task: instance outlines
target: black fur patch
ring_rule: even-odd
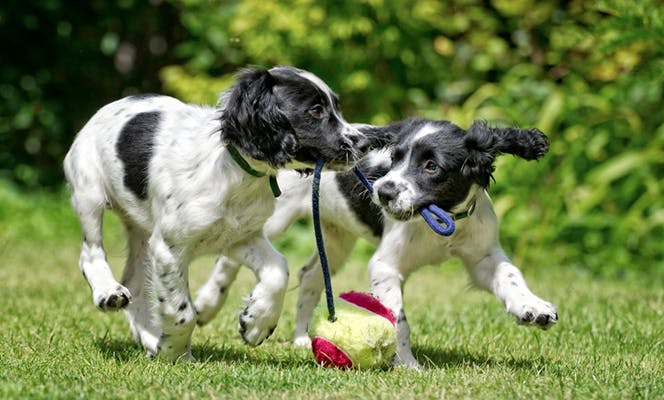
[[[124,166],[124,175],[123,179],[124,185],[128,188],[139,198],[143,200],[147,198],[148,184],[148,169],[150,160],[153,154],[154,136],[161,119],[161,112],[153,111],[155,112],[146,112],[137,114],[129,120],[121,130],[116,147],[118,155]]]
[[[249,69],[240,74],[237,80],[231,89],[220,119],[222,140],[231,143],[254,159],[266,161],[275,166],[281,166],[292,159],[298,145],[296,137],[290,122],[285,114],[280,109],[274,87],[278,84],[278,80],[266,70],[256,69]]]
[[[340,117],[335,95],[329,88],[320,86],[302,75],[303,71],[290,67],[277,67],[270,70],[248,69],[241,73],[229,91],[220,120],[222,141],[232,144],[244,153],[257,160],[266,161],[277,168],[293,160],[313,165],[322,156],[328,163],[333,162],[344,164],[353,156],[353,149],[364,153],[372,144],[369,139],[358,138],[354,144],[348,143],[344,134],[345,120]]]
[[[473,182],[469,177],[463,176],[459,171],[464,162],[465,151],[462,146],[464,131],[453,124],[441,121],[430,124],[435,127],[436,131],[417,140],[408,141],[408,153],[410,153],[409,165],[407,169],[407,175],[416,188],[418,195],[414,202],[414,207],[418,209],[432,203],[446,210],[451,210],[466,198]],[[429,160],[434,161],[439,169],[433,173],[424,172],[423,166]],[[417,135],[418,130],[412,135]]]
[[[144,100],[156,97],[160,97],[164,95],[162,95],[153,93],[142,93],[144,94],[139,94],[127,96],[127,99],[135,101]]]
[[[466,131],[448,121],[427,121],[420,118],[391,125],[398,130],[393,134],[392,159],[391,168],[405,168],[405,175],[412,186],[415,193],[412,200],[412,209],[419,209],[429,204],[435,204],[448,211],[453,209],[466,198],[474,182],[484,188],[489,186],[494,168],[494,160],[501,154],[511,154],[529,160],[540,158],[548,149],[548,139],[536,129],[502,128],[491,128],[481,121],[477,121]],[[399,190],[392,181],[383,181],[375,187],[383,204],[387,205],[397,195]],[[429,130],[427,134],[419,135],[425,128]],[[411,218],[411,214],[405,214],[404,218]],[[394,217],[401,218],[400,214]]]
[[[371,196],[367,189],[363,186],[355,175],[353,171],[348,171],[341,173],[337,173],[335,177],[340,191],[348,201],[351,208],[358,219],[369,228],[375,237],[381,237],[384,229],[383,218],[381,208],[371,201]],[[360,163],[359,167],[370,181],[374,181],[388,172],[388,166],[382,166],[370,168],[365,163]]]

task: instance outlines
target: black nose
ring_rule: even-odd
[[[396,198],[399,192],[397,187],[393,181],[387,181],[378,188],[377,191],[378,197],[381,204],[386,205],[392,200]]]

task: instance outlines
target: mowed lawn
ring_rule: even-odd
[[[533,292],[557,304],[561,321],[548,332],[517,326],[491,294],[469,288],[465,271],[456,263],[427,267],[415,273],[406,285],[406,308],[411,326],[414,352],[423,367],[419,370],[394,369],[361,371],[342,371],[318,367],[309,352],[289,345],[295,320],[298,269],[315,244],[306,226],[298,226],[277,244],[289,258],[292,275],[284,312],[274,335],[257,349],[244,345],[237,332],[237,315],[242,307],[242,297],[250,291],[254,280],[248,269],[241,272],[220,315],[207,326],[194,330],[193,349],[198,364],[175,364],[145,357],[144,351],[133,344],[123,313],[102,313],[93,306],[89,290],[78,269],[77,223],[62,197],[21,198],[5,191],[0,202],[0,292],[1,320],[0,339],[0,398],[153,398],[160,399],[217,398],[248,399],[340,398],[397,399],[472,398],[478,399],[551,398],[605,399],[610,398],[664,398],[664,293],[661,276],[624,281],[598,280],[565,265],[545,269],[527,265],[522,268]],[[333,280],[334,290],[366,290],[366,260],[371,248],[362,242],[350,264]],[[123,237],[116,219],[106,218],[107,252],[117,277],[124,261]],[[190,269],[193,294],[213,265],[214,257],[198,259]]]

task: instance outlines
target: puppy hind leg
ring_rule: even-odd
[[[299,285],[296,323],[293,344],[298,347],[309,347],[311,343],[308,333],[308,329],[315,309],[320,300],[320,295],[324,288],[323,276],[319,256],[315,252],[299,272]],[[326,252],[330,274],[334,274],[341,268],[348,258],[356,241],[356,236],[337,227],[327,224],[322,227],[326,248]]]
[[[312,318],[314,310],[320,298],[320,295],[324,287],[323,276],[320,265],[318,255],[312,255],[299,272],[299,284],[296,314],[296,324],[293,341],[293,345],[297,347],[310,347],[311,341],[308,335],[308,328]]]
[[[224,304],[231,285],[235,281],[238,272],[241,265],[225,256],[221,255],[217,260],[213,271],[207,281],[199,288],[194,305],[197,312],[197,324],[200,326],[204,325],[214,318]]]
[[[147,278],[151,273],[148,258],[148,242],[149,234],[141,229],[126,225],[126,229],[128,240],[128,256],[121,283],[128,288],[133,296],[133,301],[124,309],[134,340],[147,349],[155,349],[158,343],[159,335],[157,327],[153,323],[151,315],[155,306],[151,298],[151,288]]]
[[[116,281],[108,264],[102,242],[102,225],[105,202],[101,189],[95,190],[88,187],[83,194],[80,190],[74,189],[71,200],[73,208],[79,220],[83,236],[79,265],[80,270],[91,288],[93,301],[96,307],[103,311],[117,311],[127,306],[132,300],[132,296],[127,288]]]
[[[143,343],[149,353],[162,355],[173,361],[196,361],[191,354],[191,335],[196,323],[196,313],[190,298],[188,280],[188,255],[185,250],[173,245],[169,245],[159,233],[155,231],[150,238],[148,244],[151,273],[151,285],[157,300],[157,305],[152,313],[152,320],[160,333],[156,348],[150,348],[148,343]]]
[[[288,272],[286,260],[281,254],[277,252],[267,239],[262,234],[232,249],[228,254],[238,262],[248,266],[255,274],[257,282],[251,293],[246,299],[245,309],[240,313],[238,327],[243,340],[249,345],[256,346],[260,344],[273,333],[276,328],[282,309],[288,281]]]

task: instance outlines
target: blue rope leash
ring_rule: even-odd
[[[334,298],[332,289],[328,262],[325,250],[322,232],[320,223],[319,200],[319,192],[321,173],[324,163],[324,158],[318,159],[313,173],[312,196],[312,210],[315,238],[323,273],[328,313],[328,320],[333,323],[336,319],[334,304]]]
[[[453,218],[449,214],[439,207],[434,204],[430,204],[418,210],[425,221],[434,232],[443,236],[450,236],[455,230],[455,223]],[[373,186],[359,168],[360,167],[354,166],[354,172],[357,177],[370,193],[374,192]]]

